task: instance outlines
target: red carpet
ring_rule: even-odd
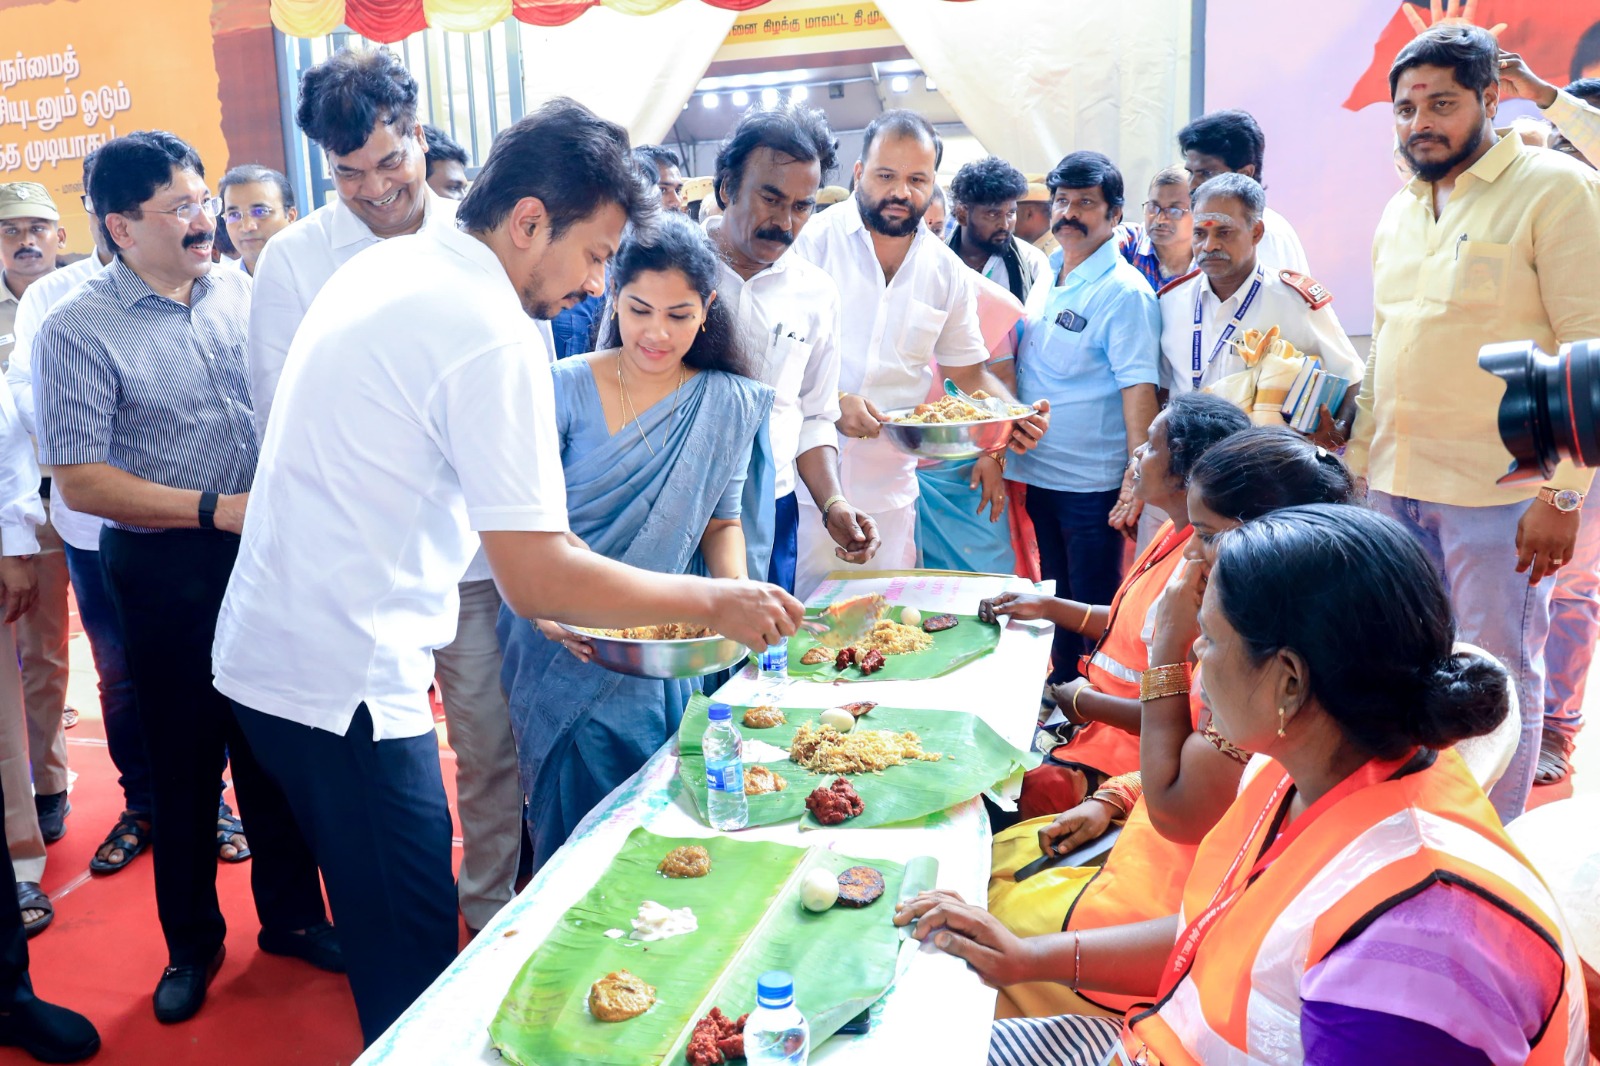
[[[187,1023],[167,1027],[154,1020],[150,997],[168,959],[156,915],[150,851],[111,877],[88,874],[88,861],[122,809],[121,795],[103,738],[98,706],[79,707],[83,719],[68,733],[70,766],[75,773],[67,835],[50,847],[44,889],[56,903],[54,925],[30,943],[32,977],[39,996],[85,1013],[100,1030],[104,1046],[93,1062],[165,1066],[232,1064],[239,1066],[341,1066],[358,1057],[362,1042],[346,978],[321,972],[305,964],[261,953],[254,942],[259,928],[249,889],[250,863],[217,866],[219,892],[228,925],[227,958],[200,1014]],[[454,815],[454,758],[441,741],[446,783]],[[33,1061],[19,1051],[0,1049],[0,1065]]]

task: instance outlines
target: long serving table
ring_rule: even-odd
[[[395,1024],[360,1057],[358,1066],[499,1062],[488,1040],[488,1025],[516,974],[563,914],[589,890],[634,827],[669,836],[712,836],[716,832],[700,822],[677,787],[675,741],[670,741],[595,809],[525,890],[513,899]],[[886,997],[874,1006],[870,1032],[857,1036],[836,1035],[813,1053],[812,1061],[835,1066],[921,1061],[957,1066],[985,1061],[995,997],[961,961],[925,946]],[[1053,632],[1049,625],[1013,623],[1005,628],[995,652],[938,679],[831,684],[791,681],[779,701],[784,708],[819,709],[868,698],[888,706],[974,713],[1020,750],[1030,749]],[[818,829],[800,831],[798,822],[743,830],[739,837],[834,849],[856,857],[902,861],[929,854],[939,861],[938,885],[980,905],[986,898],[991,841],[982,801],[974,797],[914,828]],[[1006,590],[1034,591],[1036,586],[1022,578],[926,571],[836,575],[812,596],[812,607],[860,593],[883,592],[895,606],[974,614],[979,600]],[[759,680],[749,668],[718,690],[717,699],[741,704],[763,691]]]

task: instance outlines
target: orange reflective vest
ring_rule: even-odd
[[[1198,845],[1178,844],[1162,836],[1152,823],[1142,795],[1129,814],[1121,833],[1102,867],[1080,892],[1064,918],[1062,931],[1097,929],[1167,917],[1179,911],[1183,891]],[[1142,997],[1078,991],[1078,996],[1099,1007],[1124,1013],[1139,1005],[1149,1006],[1157,991],[1153,988]],[[1192,723],[1198,731],[1204,709],[1197,684],[1190,697]]]
[[[1192,526],[1176,532],[1170,520],[1162,526],[1126,576],[1110,605],[1107,627],[1093,652],[1085,658],[1080,669],[1096,690],[1116,697],[1138,699],[1140,676],[1149,664],[1145,632],[1150,615],[1182,557],[1183,546],[1192,534]],[[1094,768],[1111,777],[1139,769],[1139,736],[1101,722],[1091,722],[1053,752],[1055,758]]]
[[[1180,935],[1156,1007],[1131,1015],[1123,1032],[1124,1052],[1132,1062],[1171,1066],[1237,1066],[1299,1062],[1304,1052],[1299,1030],[1301,977],[1355,931],[1432,882],[1459,883],[1534,926],[1565,967],[1562,994],[1527,1060],[1533,1066],[1578,1065],[1586,1060],[1587,1034],[1581,966],[1551,893],[1511,842],[1494,811],[1458,755],[1447,750],[1418,772],[1395,776],[1395,764],[1369,765],[1385,774],[1321,801],[1272,839],[1291,794],[1284,769],[1273,761],[1245,785],[1238,799],[1199,847],[1184,894]]]

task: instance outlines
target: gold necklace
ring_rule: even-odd
[[[655,450],[648,439],[640,423],[638,413],[625,384],[622,372],[622,353],[619,349],[616,357],[617,375],[622,406],[622,413],[626,419],[631,409],[633,413],[631,420],[637,430],[651,457],[655,457]],[[672,423],[675,419],[681,388],[686,376],[681,362],[679,379],[673,395],[673,405],[667,421],[667,430],[663,438],[663,448],[670,434]]]

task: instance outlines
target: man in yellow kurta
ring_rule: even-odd
[[[1374,238],[1375,324],[1348,457],[1353,471],[1367,479],[1371,506],[1399,520],[1417,536],[1446,577],[1462,638],[1496,654],[1518,678],[1523,730],[1514,762],[1490,796],[1504,821],[1521,813],[1532,785],[1541,733],[1551,574],[1571,559],[1591,473],[1563,465],[1546,485],[1496,485],[1509,464],[1496,427],[1503,384],[1475,364],[1482,344],[1531,339],[1549,352],[1562,343],[1600,335],[1600,298],[1596,298],[1591,265],[1600,231],[1600,176],[1567,157],[1494,134],[1493,121],[1499,101],[1497,46],[1488,32],[1470,25],[1432,27],[1401,51],[1389,73],[1397,135],[1416,176],[1387,205]]]

